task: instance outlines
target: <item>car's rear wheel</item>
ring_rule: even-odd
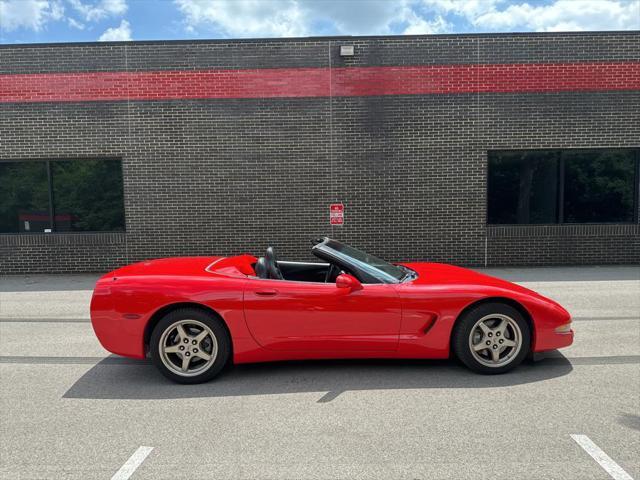
[[[152,360],[156,367],[168,378],[179,383],[192,384],[205,382],[210,380],[220,373],[228,361],[231,349],[229,335],[219,319],[204,311],[197,309],[178,309],[167,314],[159,321],[152,333],[149,346]]]
[[[504,373],[511,370],[521,363],[529,351],[531,334],[528,324],[519,311],[508,305],[500,303],[486,303],[478,306],[465,313],[457,322],[452,341],[455,354],[467,367],[474,371],[485,374],[495,374]]]

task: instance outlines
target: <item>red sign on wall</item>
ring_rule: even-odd
[[[342,203],[330,204],[330,225],[344,225],[344,206]]]

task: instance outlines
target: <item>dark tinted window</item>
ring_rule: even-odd
[[[49,195],[46,162],[0,162],[0,233],[31,232],[43,232],[45,228],[50,228]]]
[[[124,229],[123,187],[122,182],[121,165],[120,161],[83,160],[57,161],[51,163],[53,192],[55,216],[55,231],[115,231]]]
[[[556,223],[557,217],[558,154],[554,152],[540,152],[494,152],[489,159],[489,194],[488,215],[489,223],[504,224],[529,224]]]
[[[636,209],[638,181],[637,175],[638,151],[627,149],[596,149],[588,150],[489,152],[488,191],[488,223],[495,224],[587,223],[634,222]]]
[[[47,230],[56,231],[115,231],[125,229],[121,162],[116,160],[56,160],[46,161],[0,162],[0,233],[35,233]]]
[[[564,215],[566,223],[618,222],[632,222],[634,218],[634,212],[636,175],[635,152],[631,151],[613,150],[596,151],[587,151],[565,152],[564,157],[565,172],[564,195]]]

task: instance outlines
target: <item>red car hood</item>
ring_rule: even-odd
[[[418,273],[418,278],[412,282],[417,285],[441,284],[472,285],[478,285],[491,286],[534,295],[540,296],[538,293],[521,286],[508,281],[477,272],[472,270],[447,264],[414,262],[416,263],[402,263]]]

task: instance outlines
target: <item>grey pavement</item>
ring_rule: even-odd
[[[91,289],[99,275],[0,277],[0,430],[0,479],[110,478],[141,445],[155,447],[131,478],[294,479],[370,478],[375,479],[612,479],[569,435],[585,434],[635,479],[640,480],[640,267],[577,267],[573,268],[489,269],[483,271],[521,283],[561,302],[575,317],[576,344],[536,364],[526,363],[510,374],[490,377],[472,374],[455,363],[443,361],[355,361],[299,362],[236,366],[212,383],[185,387],[167,382],[149,363],[112,356],[99,345],[87,320]]]

